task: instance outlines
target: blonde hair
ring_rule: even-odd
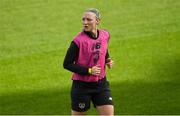
[[[99,10],[95,8],[90,8],[85,11],[86,12],[91,12],[95,14],[97,19],[100,19],[101,17]]]

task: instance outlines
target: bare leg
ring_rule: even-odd
[[[114,106],[112,105],[104,105],[100,106],[97,106],[97,111],[98,111],[100,115],[106,115],[113,116],[114,114]]]

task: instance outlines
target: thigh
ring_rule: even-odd
[[[103,105],[101,106],[97,106],[96,108],[100,115],[114,115],[114,106],[112,105]]]
[[[93,103],[96,108],[96,106],[109,105],[113,105],[113,100],[111,94],[112,93],[108,90],[106,90],[99,93],[96,93],[92,98]]]
[[[93,103],[100,115],[113,115],[114,113],[114,108],[111,94],[109,90],[105,90],[107,91],[104,91],[98,94],[93,97]]]
[[[86,88],[82,87],[76,84],[79,84],[77,83],[73,83],[71,91],[71,103],[72,113],[81,112],[86,112],[90,107],[91,96],[88,95],[88,93],[86,93]]]
[[[108,105],[113,105],[113,100],[111,94],[110,87],[109,89],[109,84],[107,81],[106,84],[102,86],[100,91],[96,92],[92,97],[92,100],[95,107],[97,106]]]
[[[73,94],[71,96],[71,102],[72,110],[75,111],[79,112],[83,112],[87,111],[90,107],[90,97],[87,95]]]

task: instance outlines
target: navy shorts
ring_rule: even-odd
[[[71,91],[71,104],[72,110],[79,112],[83,112],[87,111],[90,108],[91,100],[94,105],[94,107],[104,105],[113,105],[113,103],[111,93],[109,87],[109,82],[108,82],[105,77],[104,79],[100,80],[97,82],[85,82],[74,80],[73,81]]]

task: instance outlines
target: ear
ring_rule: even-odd
[[[96,18],[96,24],[98,25],[100,23],[100,19]]]

